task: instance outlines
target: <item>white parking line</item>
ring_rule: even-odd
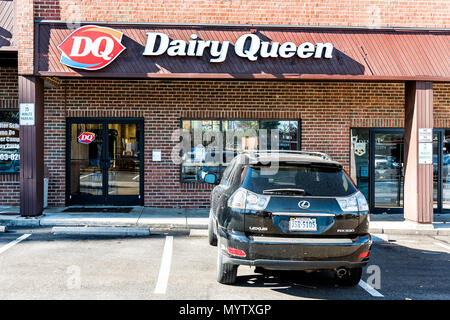
[[[161,264],[160,267],[159,274],[156,286],[154,292],[156,294],[164,294],[166,293],[169,276],[171,264],[172,255],[173,247],[173,236],[166,236],[165,244],[164,246]]]
[[[16,244],[24,240],[30,236],[32,235],[30,234],[25,234],[16,239],[1,247],[0,250],[0,254],[4,252]]]
[[[372,287],[362,280],[360,280],[358,284],[358,285],[370,294],[375,297],[384,297],[384,296]]]
[[[438,242],[434,242],[434,244],[444,248],[449,251],[450,251],[450,246],[448,246],[444,244]]]

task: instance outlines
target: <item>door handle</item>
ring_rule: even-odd
[[[111,160],[109,159],[107,160],[101,160],[101,167],[105,169],[109,169],[111,166]]]

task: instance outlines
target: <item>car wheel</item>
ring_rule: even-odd
[[[217,267],[217,281],[222,284],[233,284],[236,282],[237,276],[237,272],[238,266],[236,265],[225,263],[223,261],[223,254],[221,251],[220,245],[218,245]]]
[[[362,269],[363,268],[359,267],[357,268],[353,268],[347,269],[347,273],[345,275],[341,276],[339,276],[336,272],[336,278],[339,285],[346,286],[356,286],[359,282],[361,278],[362,274]]]
[[[210,213],[209,217],[208,230],[208,241],[211,246],[217,246],[217,236],[215,232],[215,227],[214,225],[215,223],[211,213]]]

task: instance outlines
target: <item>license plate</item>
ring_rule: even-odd
[[[317,231],[317,223],[315,218],[291,218],[289,222],[289,230],[292,231]]]

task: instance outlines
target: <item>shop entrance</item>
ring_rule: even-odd
[[[357,184],[358,188],[365,196],[368,200],[371,213],[400,213],[403,211],[404,175],[404,129],[366,128],[355,128],[351,130],[352,139],[351,144],[352,149],[351,154],[351,176]]]
[[[403,129],[373,129],[370,135],[371,149],[370,165],[369,163],[371,177],[370,181],[371,185],[370,190],[371,194],[370,201],[373,212],[403,212],[403,206],[404,165],[404,134]]]
[[[143,205],[143,119],[122,119],[112,118],[108,119],[76,118],[69,118],[67,123],[67,205]]]

